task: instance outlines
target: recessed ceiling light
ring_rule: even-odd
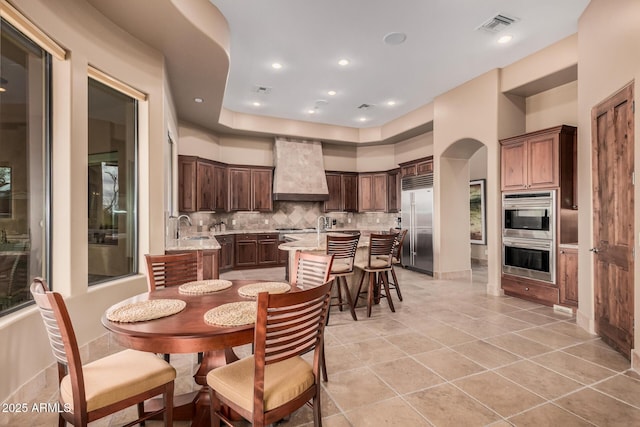
[[[367,118],[365,117],[361,117],[357,119],[359,120],[357,121],[363,122],[367,121]]]
[[[2,87],[0,87],[0,93],[5,92],[6,92],[6,89]]]
[[[282,68],[282,64],[277,62],[273,63],[271,64],[273,65],[271,65],[273,69],[280,69]]]
[[[405,33],[399,32],[393,32],[384,36],[383,40],[386,44],[391,45],[398,45],[402,43],[406,40],[407,37]]]
[[[195,97],[194,100],[194,102],[198,103],[202,103],[204,102],[203,98],[199,97]]]
[[[349,64],[349,60],[345,59],[340,59],[338,62],[339,65],[341,66],[345,66]]]
[[[261,103],[256,101],[251,104],[256,107],[262,106],[261,105]]]
[[[392,100],[388,100],[390,101],[387,101],[387,105],[389,106],[393,106],[396,105],[396,101]]]
[[[334,96],[338,93],[334,90],[330,90],[326,93],[331,96]]]
[[[306,112],[308,112],[308,114],[315,114],[316,110],[314,109],[310,109]]]
[[[503,44],[509,43],[512,40],[513,36],[511,35],[504,35],[498,39],[498,43]]]

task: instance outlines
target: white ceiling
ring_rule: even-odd
[[[433,101],[435,97],[489,70],[506,66],[576,32],[578,19],[590,0],[268,0],[210,0],[228,20],[231,34],[229,74],[222,107],[238,112],[351,127],[368,127],[379,126]],[[516,23],[496,34],[476,29],[498,13],[518,18]],[[392,32],[404,32],[407,37],[403,44],[393,46],[383,43],[384,36]],[[513,35],[512,43],[499,45],[496,39],[505,34]],[[271,94],[259,94],[254,91],[258,85],[270,88]],[[341,58],[347,58],[351,63],[343,68],[336,63]],[[279,62],[284,66],[278,71],[271,67],[272,62]],[[362,104],[373,105],[364,111],[356,108]],[[326,95],[328,90],[338,91],[335,96]],[[397,103],[392,107],[385,104],[390,99]],[[258,108],[252,104],[256,101],[262,103]],[[315,109],[316,114],[309,114],[308,109]]]

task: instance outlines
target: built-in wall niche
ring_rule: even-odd
[[[124,212],[119,207],[119,174],[118,151],[89,155],[88,176],[89,229],[88,242],[92,244],[104,244],[117,245],[119,214]]]
[[[13,203],[12,190],[12,168],[9,166],[0,166],[0,218],[12,218],[12,207]]]

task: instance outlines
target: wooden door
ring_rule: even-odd
[[[558,173],[558,135],[554,134],[533,138],[527,141],[527,167],[528,183],[527,188],[546,188],[559,186]]]
[[[379,212],[385,212],[387,209],[387,173],[373,174],[372,191],[373,200],[372,205],[372,210]]]
[[[214,183],[214,168],[212,164],[204,162],[198,161],[197,166],[197,211],[209,211],[214,209],[214,192],[215,188]]]
[[[324,202],[324,212],[340,211],[342,208],[341,204],[342,200],[342,191],[341,187],[342,181],[342,177],[340,173],[326,173],[326,178],[329,196],[329,200]]]
[[[560,304],[578,307],[578,251],[575,249],[561,248],[559,249],[558,266],[558,284],[560,296]]]
[[[359,211],[363,212],[372,211],[373,209],[373,203],[372,184],[373,176],[370,174],[359,175],[358,190],[358,203]]]
[[[592,109],[593,222],[595,315],[595,330],[602,338],[606,342],[628,358],[633,347],[634,302],[634,267],[633,258],[634,236],[634,198],[633,194],[634,148],[633,83]]]
[[[395,213],[400,211],[400,196],[401,192],[400,187],[400,174],[397,170],[388,173],[387,178],[387,212]]]
[[[232,211],[246,211],[251,210],[251,170],[243,168],[229,168],[229,200],[230,204],[229,209]]]
[[[273,180],[272,171],[268,169],[252,169],[251,174],[252,200],[252,210],[259,211],[273,211],[272,193],[272,182]]]
[[[501,179],[503,191],[514,190],[521,190],[526,188],[527,184],[527,158],[526,145],[524,141],[522,142],[501,146],[501,170],[502,174]]]
[[[342,204],[344,212],[358,212],[358,179],[357,174],[342,174]]]
[[[224,166],[220,166],[216,165],[214,168],[214,181],[213,204],[212,208],[215,210],[228,211],[228,189],[227,168]]]
[[[179,199],[178,204],[178,210],[181,212],[196,212],[196,157],[191,157],[179,156],[178,164],[179,168],[179,186],[178,195]]]

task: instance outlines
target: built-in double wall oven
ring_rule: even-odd
[[[513,193],[504,193],[502,199],[502,226],[503,236],[502,261],[503,273],[518,276],[555,283],[555,220],[556,195],[555,190],[544,190]]]

